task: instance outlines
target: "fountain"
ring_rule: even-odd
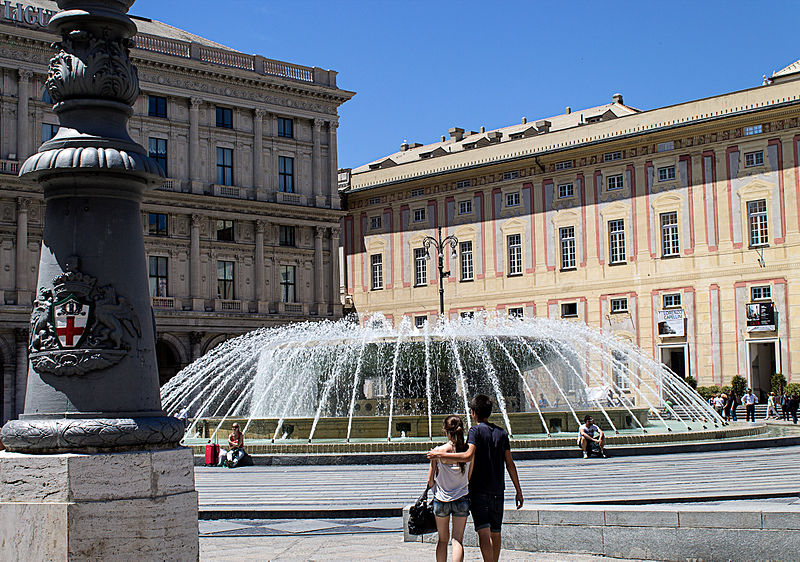
[[[468,402],[472,395],[483,392],[494,398],[498,408],[493,419],[515,438],[550,438],[560,432],[575,432],[588,412],[613,435],[690,432],[721,428],[725,423],[709,405],[679,377],[632,344],[577,322],[534,318],[522,319],[485,315],[416,328],[405,318],[396,329],[381,314],[365,318],[361,324],[350,321],[303,323],[258,330],[225,342],[177,374],[162,390],[163,407],[170,413],[185,411],[191,420],[185,442],[204,442],[236,420],[242,425],[250,443],[291,443],[428,442],[439,437],[441,418],[450,413],[462,414],[469,425]]]

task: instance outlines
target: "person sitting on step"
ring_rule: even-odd
[[[583,459],[588,458],[589,454],[593,452],[606,459],[605,448],[604,432],[595,424],[592,415],[586,415],[584,419],[584,424],[579,428],[578,444],[583,451]]]

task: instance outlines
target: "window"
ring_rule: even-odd
[[[624,228],[624,219],[610,220],[608,224],[609,234],[610,256],[610,261],[612,264],[619,263],[624,263],[626,260],[625,239]]]
[[[745,163],[745,167],[751,167],[763,165],[764,161],[763,156],[763,151],[756,151],[752,152],[744,153]]]
[[[467,179],[465,180],[461,180],[457,182],[456,187],[459,188],[467,188],[471,186],[471,180]]]
[[[662,299],[664,308],[677,308],[681,306],[681,293],[670,293],[668,294],[664,294]]]
[[[167,117],[167,101],[165,97],[159,96],[152,96],[148,96],[148,102],[149,106],[148,111],[148,115],[152,117],[165,118]]]
[[[279,156],[279,191],[287,193],[294,193],[294,158],[291,157]]]
[[[167,173],[167,140],[165,139],[151,137],[149,140],[149,157],[156,161],[161,167],[166,176]]]
[[[167,297],[168,293],[167,289],[168,285],[167,261],[167,257],[153,256],[149,256],[149,288],[151,297]]]
[[[468,320],[474,319],[474,311],[465,311],[460,313],[460,317],[463,319]]]
[[[623,187],[623,174],[617,174],[615,175],[611,175],[607,177],[607,191],[622,189]]]
[[[767,300],[771,299],[771,286],[767,285],[762,286],[755,286],[751,287],[751,301]]]
[[[673,180],[675,179],[675,166],[667,166],[665,167],[658,168],[658,181],[661,182]]]
[[[606,162],[614,161],[623,159],[622,158],[622,151],[616,151],[604,154],[603,159]]]
[[[233,128],[232,121],[232,109],[230,108],[216,107],[216,126],[218,127],[231,129]]]
[[[521,275],[523,272],[522,255],[521,234],[514,234],[507,236],[509,269],[508,274],[509,276],[514,275]]]
[[[233,149],[217,147],[217,184],[230,186],[233,185]]]
[[[516,179],[520,176],[518,171],[507,171],[509,172],[504,172],[503,177],[504,180],[511,180]]]
[[[415,286],[422,286],[427,284],[427,262],[428,254],[424,248],[416,248],[414,251],[414,260]]]
[[[516,207],[520,205],[520,196],[519,192],[512,192],[506,194],[506,207]]]
[[[427,321],[427,317],[425,316],[415,316],[414,319],[414,323],[416,328],[420,329],[424,328],[425,325]]]
[[[46,142],[50,140],[55,136],[59,129],[59,125],[57,125],[46,123],[42,123],[42,143]]]
[[[281,302],[286,303],[292,303],[296,302],[296,267],[292,265],[281,265]]]
[[[559,228],[561,255],[561,269],[563,270],[576,269],[576,254],[575,231],[573,226],[568,227]]]
[[[283,225],[279,225],[279,246],[286,246],[293,247],[296,245],[295,230],[295,226]]]
[[[370,256],[371,266],[372,282],[371,289],[376,290],[383,289],[382,254],[374,254]]]
[[[413,212],[413,221],[416,222],[421,222],[425,220],[426,216],[426,212],[425,208],[418,208],[420,209],[415,209]]]
[[[424,195],[424,188],[418,188],[410,191],[410,197],[419,197]]]
[[[167,225],[167,215],[160,213],[148,213],[148,234],[154,236],[168,236]]]
[[[571,160],[566,160],[568,161],[563,161],[555,163],[555,170],[560,170],[571,169],[573,166],[573,161]]]
[[[677,212],[660,213],[661,234],[662,242],[662,255],[665,257],[674,256],[678,256],[680,250],[679,245],[678,222]]]
[[[472,241],[464,241],[459,243],[460,267],[460,277],[461,281],[469,281],[473,280],[474,271],[473,270],[473,245]]]
[[[369,205],[373,205],[380,204],[381,202],[381,198],[379,197],[373,197],[371,198],[370,198],[368,203]]]
[[[459,215],[464,215],[472,213],[472,201],[470,200],[459,201]]]
[[[229,261],[219,260],[217,263],[217,298],[227,300],[232,300],[234,297],[234,292],[233,288],[234,284],[234,261]]]
[[[293,119],[287,118],[282,118],[277,118],[278,136],[286,138],[293,138]]]
[[[382,217],[379,215],[375,216],[370,217],[370,229],[373,230],[381,229],[382,227]]]
[[[523,307],[513,307],[507,309],[507,316],[510,318],[522,318],[524,315],[524,311]]]
[[[216,239],[219,241],[234,241],[234,224],[233,220],[216,220]]]
[[[50,94],[46,87],[43,91],[41,101],[47,104],[52,105],[53,105],[53,102]]]
[[[747,202],[750,242],[750,246],[762,246],[768,244],[768,232],[767,215],[766,200],[762,199],[758,200]]]
[[[561,303],[561,317],[564,318],[578,317],[578,310],[576,301],[571,303]]]
[[[754,125],[756,126],[744,127],[743,130],[743,136],[750,136],[763,133],[762,132],[762,125]]]
[[[655,150],[657,153],[661,152],[670,151],[674,149],[674,141],[666,141],[668,142],[664,142],[656,144]]]
[[[616,350],[612,352],[612,372],[614,383],[619,389],[626,389],[629,385],[629,380],[627,376],[628,364],[628,357],[626,353]]]
[[[623,313],[628,311],[628,303],[627,298],[612,298],[610,302],[611,313]]]
[[[558,185],[558,198],[561,199],[566,198],[570,198],[574,196],[574,187],[573,183],[567,183]]]

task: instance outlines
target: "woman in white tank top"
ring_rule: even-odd
[[[428,487],[434,489],[434,510],[438,533],[438,541],[436,549],[436,562],[445,562],[447,558],[447,546],[450,539],[450,516],[453,518],[452,530],[453,562],[463,562],[463,536],[469,509],[468,485],[472,467],[471,463],[451,463],[438,459],[432,459],[430,465],[428,479]],[[468,450],[465,442],[463,422],[460,417],[452,415],[444,419],[443,430],[448,442],[435,449],[446,452],[462,452]]]

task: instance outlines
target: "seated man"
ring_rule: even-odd
[[[595,424],[592,415],[585,415],[584,424],[579,428],[578,444],[583,451],[583,458],[586,459],[591,452],[595,452],[606,458],[604,447],[605,444],[603,431]]]

